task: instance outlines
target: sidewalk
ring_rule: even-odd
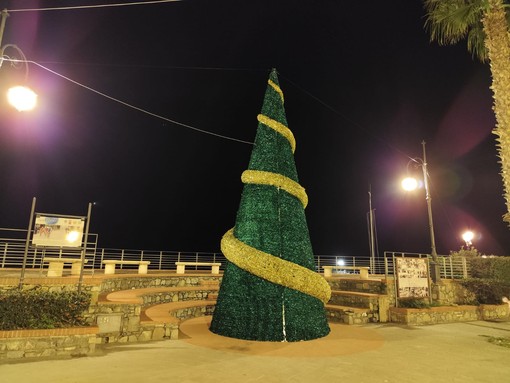
[[[486,322],[480,321],[417,327],[389,324],[372,324],[361,326],[331,324],[331,334],[324,338],[306,342],[286,343],[253,342],[222,337],[208,332],[209,316],[183,322],[181,340],[131,344],[114,344],[101,346],[97,356],[61,360],[1,362],[0,373],[2,382],[74,383],[159,382],[176,382],[180,383],[199,382],[223,383],[232,382],[321,382],[391,383],[460,382],[464,383],[505,382],[510,375],[510,349],[493,344],[488,341],[489,337],[510,338],[510,322]]]

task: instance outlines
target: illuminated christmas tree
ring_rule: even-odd
[[[210,329],[213,333],[234,338],[263,341],[295,341],[315,339],[326,336],[330,331],[324,306],[331,296],[330,287],[322,276],[315,271],[315,263],[304,210],[308,201],[304,188],[299,183],[294,159],[295,139],[287,124],[284,106],[284,98],[278,82],[277,73],[274,68],[270,74],[261,113],[257,118],[259,122],[248,170],[244,171],[241,178],[244,186],[234,228],[228,231],[221,240],[221,248],[227,261]]]

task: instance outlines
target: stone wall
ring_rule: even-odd
[[[90,355],[94,353],[97,341],[96,335],[99,330],[97,326],[83,327],[55,329],[0,331],[0,360],[15,359],[70,357]]]
[[[431,292],[433,301],[440,305],[448,306],[458,304],[466,304],[469,302],[474,302],[476,299],[475,295],[471,292],[465,289],[458,281],[450,279],[442,279],[440,283],[436,284],[432,284]]]
[[[479,306],[479,316],[481,320],[489,320],[506,319],[510,319],[510,307],[508,304],[496,305],[489,305],[485,304]]]
[[[364,280],[356,278],[328,278],[327,280],[330,285],[332,290],[350,291],[354,291],[367,293],[374,294],[387,294],[387,282],[384,280],[372,279]]]
[[[202,275],[198,276],[194,275],[170,276],[166,276],[156,277],[152,274],[136,276],[131,275],[128,277],[121,276],[104,279],[101,285],[101,292],[107,293],[115,291],[133,289],[155,287],[170,287],[193,286],[198,286],[213,282],[216,283],[221,282],[221,277],[211,275],[210,277]]]
[[[398,308],[394,307],[390,308],[390,322],[403,323],[410,325],[426,325],[450,323],[494,319],[508,319],[510,312],[508,304],[502,305],[488,305],[472,306],[468,305],[435,307],[423,309],[405,308]]]
[[[475,295],[471,292],[467,290],[460,284],[458,280],[450,279],[441,279],[440,283],[432,283],[430,293],[432,301],[437,305],[446,306],[471,304],[470,303],[475,301]],[[398,306],[396,301],[397,299],[396,294],[397,296],[395,281],[394,277],[388,277],[385,284],[388,297],[390,301],[390,307]]]

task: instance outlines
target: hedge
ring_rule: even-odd
[[[15,290],[4,292],[0,292],[0,330],[31,329],[43,329],[82,326],[86,324],[83,315],[88,308],[91,300],[90,295],[84,292],[51,292],[34,289],[34,290],[23,291]]]

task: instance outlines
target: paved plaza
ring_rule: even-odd
[[[135,344],[110,344],[99,346],[95,356],[56,360],[18,361],[1,361],[0,366],[0,381],[7,383],[86,383],[173,382],[180,383],[203,382],[307,382],[406,383],[445,382],[480,383],[507,382],[510,376],[510,349],[491,343],[488,339],[510,339],[510,321],[489,322],[482,321],[415,327],[392,324],[371,324],[360,326],[330,324],[332,331],[327,337],[311,341],[290,343],[256,342],[226,338],[208,332],[209,316],[183,322],[181,339]]]

